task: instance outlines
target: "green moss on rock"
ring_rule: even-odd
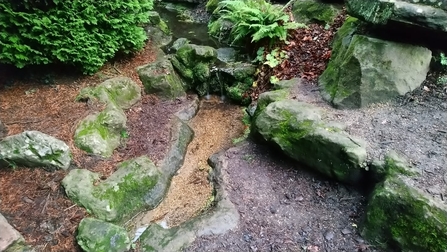
[[[322,22],[326,24],[330,24],[334,21],[336,16],[341,13],[342,5],[340,4],[332,4],[323,2],[319,0],[302,0],[300,1],[296,1],[293,5],[292,12],[296,21],[299,22],[306,23],[315,21]]]
[[[442,252],[447,251],[447,241],[446,237],[447,231],[447,209],[445,205],[437,201],[425,193],[414,188],[410,181],[406,178],[399,175],[397,176],[389,176],[384,182],[377,185],[367,206],[366,220],[363,229],[363,235],[367,238],[379,244],[385,249],[386,246],[397,247],[405,251],[419,251]]]
[[[116,171],[106,180],[96,185],[99,181],[99,175],[83,169],[77,169],[73,170],[63,179],[62,183],[69,198],[80,205],[84,207],[97,218],[105,221],[118,222],[143,209],[155,207],[163,196],[167,187],[167,177],[162,174],[154,165],[149,158],[143,156],[120,163]]]
[[[128,235],[126,230],[119,226],[106,222],[92,218],[84,218],[79,224],[76,238],[78,243],[84,251],[89,252],[107,251],[108,252],[124,252],[129,250],[131,242]]]

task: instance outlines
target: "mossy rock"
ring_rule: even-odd
[[[385,181],[377,185],[369,201],[366,211],[366,219],[362,231],[363,236],[374,242],[383,249],[387,247],[398,249],[401,251],[418,251],[445,252],[447,249],[447,241],[446,237],[447,231],[447,206],[428,195],[426,193],[415,188],[410,179],[402,175],[397,175],[393,176],[388,176]]]
[[[326,69],[320,77],[319,84],[323,98],[338,108],[358,108],[367,106],[374,103],[386,102],[413,90],[421,85],[424,80],[429,69],[431,57],[431,51],[427,48],[377,39],[361,35],[354,34],[359,26],[359,22],[350,17],[340,29],[334,41],[333,53]]]
[[[88,87],[81,90],[79,95],[77,96],[76,100],[95,99],[106,104],[112,104],[122,109],[127,109],[129,108],[141,99],[141,90],[140,86],[131,79],[127,77],[117,77],[106,80],[99,85],[95,87]]]
[[[130,249],[131,242],[128,235],[126,230],[119,226],[106,222],[92,218],[84,218],[80,223],[77,230],[77,234],[76,238],[78,243],[83,250],[83,251],[90,252],[106,251],[109,252],[124,252]]]
[[[271,142],[278,146],[285,154],[294,159],[327,176],[339,181],[352,184],[359,183],[363,177],[366,171],[366,143],[362,140],[348,134],[341,129],[323,121],[323,112],[318,108],[309,104],[292,100],[281,100],[269,104],[256,118],[254,128],[267,142]]]
[[[19,165],[31,167],[43,167],[50,170],[59,169],[68,169],[71,162],[71,155],[70,148],[62,141],[53,137],[37,131],[25,131],[23,133],[7,137],[0,141],[0,163],[1,167],[9,167],[13,168]]]
[[[173,66],[169,59],[165,58],[155,62],[138,68],[137,72],[145,88],[145,92],[148,94],[155,94],[163,98],[168,99],[172,99],[186,95],[182,81],[174,70]]]
[[[115,149],[120,145],[121,141],[122,133],[126,131],[126,116],[122,110],[114,105],[110,104],[100,113],[93,114],[88,116],[80,122],[76,129],[74,137],[74,141],[77,147],[87,152],[105,157],[110,157]]]
[[[142,156],[137,158],[120,163],[114,173],[104,181],[101,181],[100,174],[91,172],[84,169],[74,169],[62,180],[62,184],[68,197],[78,204],[86,208],[89,213],[101,220],[113,222],[118,222],[144,209],[151,209],[158,205],[166,190],[168,182],[166,177],[162,173],[152,162],[147,156]]]
[[[294,17],[296,22],[306,23],[315,22],[321,22],[325,24],[331,24],[335,21],[336,16],[340,14],[343,6],[342,4],[329,3],[319,0],[302,0],[294,2],[292,9],[292,13]]]

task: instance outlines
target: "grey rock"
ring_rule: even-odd
[[[10,225],[4,217],[0,213],[0,251],[5,251],[9,248],[13,247],[15,243],[16,244],[24,243],[24,239],[21,234]]]
[[[7,137],[0,142],[0,165],[9,166],[22,165],[32,167],[44,167],[50,169],[68,169],[71,162],[71,153],[69,147],[64,142],[53,137],[37,131],[26,131],[20,134]]]
[[[325,240],[330,241],[334,238],[334,232],[332,231],[327,231],[324,235]]]
[[[349,18],[339,30],[334,41],[331,59],[326,69],[319,79],[320,88],[324,99],[330,102],[337,108],[359,108],[374,103],[385,102],[414,90],[425,80],[431,59],[431,51],[426,48],[382,40],[354,34],[357,21],[353,18]]]
[[[447,31],[447,4],[444,0],[434,1],[424,0],[420,1],[408,0],[399,0],[395,1],[379,0],[364,1],[360,0],[348,0],[346,3],[348,13],[353,16],[374,24],[386,25],[392,21],[401,23],[407,25],[412,25],[412,28],[417,28],[421,27],[430,30],[445,32]]]
[[[350,183],[358,183],[364,175],[366,171],[366,143],[362,140],[350,135],[338,128],[329,126],[323,119],[323,113],[321,109],[309,104],[292,100],[281,100],[269,104],[256,118],[254,124],[254,130],[260,134],[264,140],[271,142],[280,147],[285,154],[294,159],[305,164],[319,172],[340,181]]]

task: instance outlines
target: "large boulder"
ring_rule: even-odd
[[[142,156],[137,158],[120,163],[117,168],[117,171],[104,181],[101,182],[100,174],[89,171],[85,169],[74,169],[62,180],[62,184],[68,197],[75,202],[85,208],[98,219],[113,222],[117,222],[133,214],[142,209],[155,207],[159,202],[165,191],[167,182],[161,171],[155,166],[147,156]]]
[[[392,22],[396,22],[415,27],[422,27],[426,29],[443,32],[447,32],[447,5],[445,1],[428,1],[398,0],[393,1],[385,0],[372,0],[368,1],[358,0],[347,0],[346,3],[348,13],[353,16],[374,24],[379,24],[384,25]]]
[[[71,162],[71,155],[69,147],[64,142],[53,137],[37,131],[26,131],[20,134],[7,137],[0,141],[0,165],[4,167],[10,166],[21,165],[31,167],[41,167],[51,169],[68,169]]]
[[[128,235],[126,230],[122,227],[106,222],[92,218],[84,218],[80,223],[77,230],[77,241],[80,246],[84,251],[89,252],[105,251],[110,252],[124,252],[130,249],[131,242]]]
[[[77,127],[75,133],[74,140],[77,147],[87,152],[105,157],[110,157],[115,149],[120,145],[123,132],[125,132],[127,119],[124,111],[113,105],[109,105],[102,111],[88,116],[81,121]]]
[[[402,95],[415,89],[425,80],[431,59],[431,51],[426,48],[412,45],[386,41],[361,35],[353,35],[358,26],[357,19],[349,18],[339,31],[334,41],[332,57],[326,69],[320,77],[319,82],[323,98],[338,108],[359,108],[372,103],[385,102],[397,96]]]
[[[322,0],[301,0],[299,1],[295,1],[292,8],[292,13],[294,17],[295,21],[303,23],[316,22],[320,22],[326,24],[330,24],[334,21],[336,16],[340,14],[342,9],[343,5],[339,3],[330,2]]]
[[[386,177],[384,182],[377,185],[368,204],[366,212],[366,218],[362,232],[365,237],[383,247],[388,245],[390,247],[397,248],[401,251],[424,251],[443,252],[447,251],[447,206],[424,192],[415,188],[411,179],[405,176],[399,175],[395,175]]]
[[[187,43],[178,48],[178,49],[173,57],[171,57],[171,61],[174,67],[184,79],[187,83],[187,88],[199,91],[199,95],[205,95],[206,91],[204,94],[200,87],[201,86],[208,81],[211,75],[211,69],[217,59],[217,50],[211,47],[207,46],[203,46],[192,44]],[[196,87],[199,85],[198,90]]]
[[[269,104],[264,110],[257,115],[255,122],[255,129],[262,136],[264,140],[275,143],[287,155],[296,160],[325,175],[340,181],[353,184],[357,183],[362,179],[367,167],[366,161],[367,157],[365,142],[343,131],[339,125],[333,125],[324,121],[324,114],[320,109],[310,104],[293,100],[281,100]]]
[[[115,148],[120,145],[122,136],[126,129],[126,123],[127,119],[123,109],[128,109],[141,99],[141,88],[133,81],[129,78],[125,77],[117,77],[105,81],[96,87],[88,87],[82,90],[78,96],[77,100],[95,99],[107,105],[103,111],[89,115],[80,122],[75,130],[74,140],[77,147],[89,153],[108,157],[112,155]]]
[[[143,84],[145,88],[145,92],[149,94],[155,94],[163,98],[170,99],[180,97],[185,95],[183,84],[181,80],[175,71],[171,63],[166,57],[155,62],[138,68],[138,73],[139,77]]]
[[[127,109],[129,108],[141,99],[141,90],[140,86],[136,84],[133,80],[127,77],[117,77],[106,80],[99,85],[95,87],[89,87],[82,89],[80,93],[76,99],[79,100],[92,99],[96,99],[103,103],[107,104],[111,104],[116,106],[122,109]]]

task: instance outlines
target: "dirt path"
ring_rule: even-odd
[[[215,236],[208,236],[197,239],[193,244],[183,251],[203,251],[301,251],[364,251],[368,246],[360,236],[357,229],[364,207],[364,197],[355,189],[328,180],[310,172],[267,146],[247,142],[237,147],[231,148],[223,154],[227,165],[221,169],[229,178],[229,198],[236,207],[240,215],[240,220],[237,228],[223,235]]]
[[[244,126],[242,122],[242,108],[222,101],[218,96],[211,96],[210,100],[202,99],[200,103],[198,114],[191,120],[190,125],[194,132],[194,138],[188,147],[184,163],[172,180],[170,188],[165,198],[157,208],[144,214],[137,219],[135,226],[144,226],[154,221],[164,221],[165,225],[172,227],[176,226],[206,210],[212,200],[212,188],[208,180],[209,167],[207,160],[211,155],[223,149],[229,148],[232,144],[232,140],[242,135],[244,130]]]

